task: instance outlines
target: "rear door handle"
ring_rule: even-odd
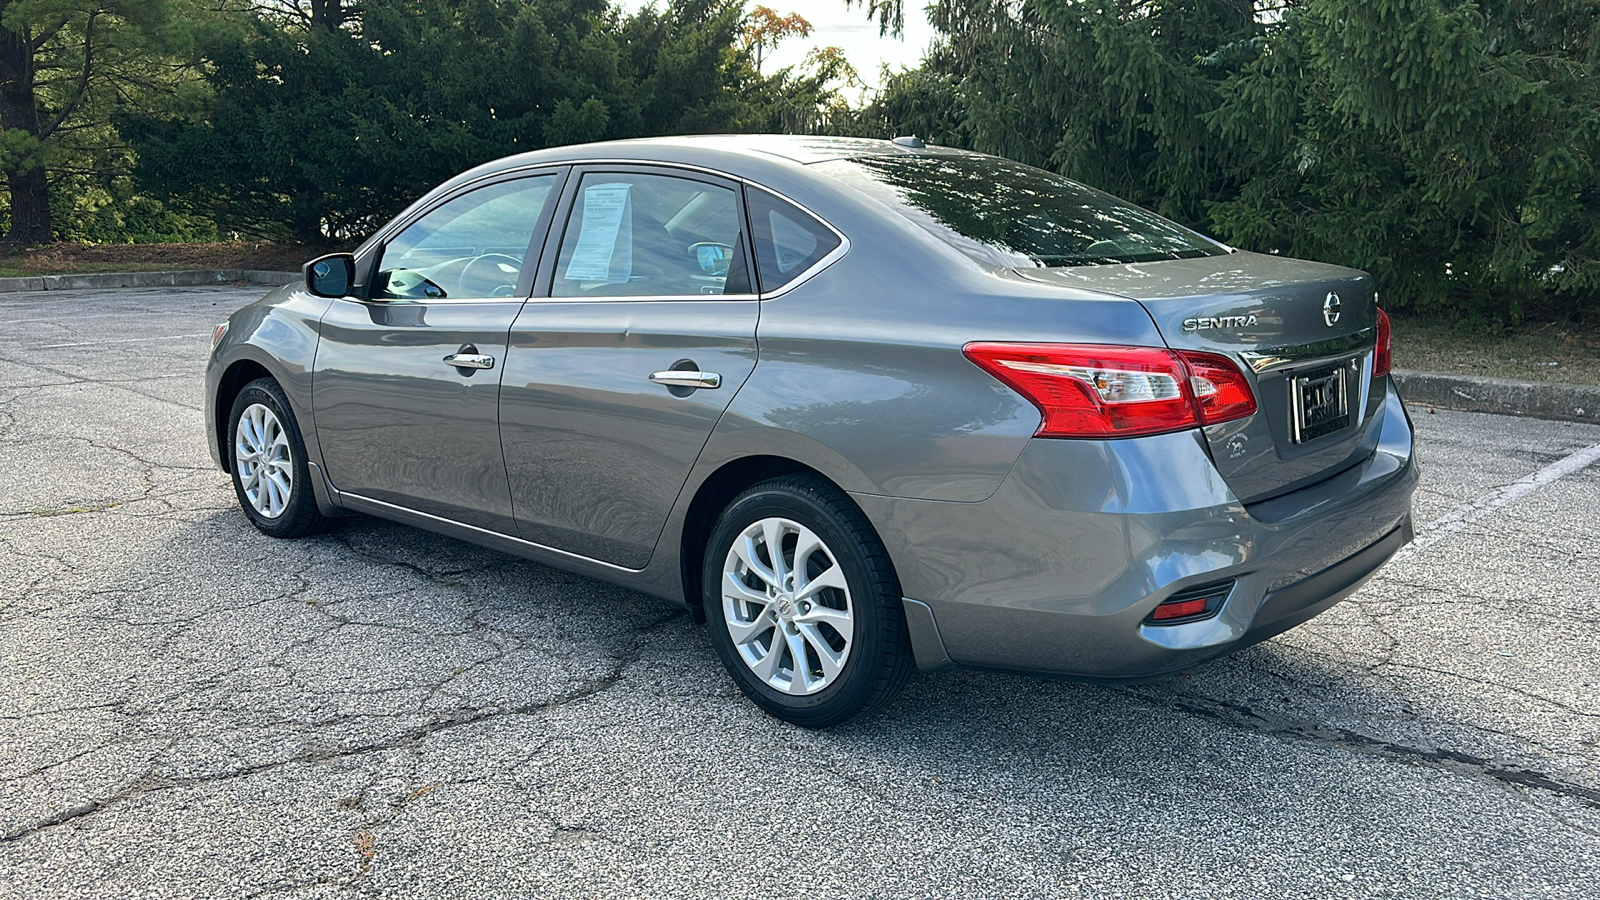
[[[454,367],[461,368],[484,369],[492,369],[495,363],[494,357],[475,353],[456,353],[443,357],[444,362]]]
[[[656,384],[681,387],[714,389],[720,387],[722,379],[720,374],[693,370],[669,370],[652,373],[648,379]]]

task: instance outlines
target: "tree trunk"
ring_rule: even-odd
[[[21,171],[14,170],[6,171],[10,192],[11,227],[3,239],[12,244],[27,246],[49,243],[53,238],[53,222],[49,203],[47,177],[44,168],[37,164]]]
[[[349,16],[342,0],[312,0],[312,24],[321,27],[330,33],[336,33]]]
[[[34,51],[26,31],[20,33],[0,26],[0,128],[23,131],[37,141],[41,137],[38,109],[35,94],[35,66]],[[4,238],[8,243],[27,245],[51,241],[53,229],[49,204],[47,176],[37,156],[28,152],[17,159],[7,160],[4,169],[9,188],[11,227]]]

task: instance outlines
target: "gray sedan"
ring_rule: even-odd
[[[1101,681],[1154,678],[1275,635],[1345,598],[1411,538],[1412,429],[1390,378],[1390,332],[1369,275],[1347,268],[1235,250],[1072,180],[999,158],[927,146],[916,140],[720,136],[619,142],[543,150],[486,164],[438,186],[355,251],[308,262],[303,283],[282,287],[217,326],[205,389],[212,454],[233,479],[244,514],[265,533],[290,539],[352,512],[393,519],[651,593],[689,607],[742,691],[769,713],[810,728],[834,725],[888,701],[912,671],[964,665]]]

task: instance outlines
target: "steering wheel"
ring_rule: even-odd
[[[462,269],[458,280],[461,297],[510,297],[515,291],[522,261],[502,253],[486,253],[470,260]],[[492,286],[480,291],[475,288],[479,285]]]

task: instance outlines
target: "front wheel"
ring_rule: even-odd
[[[286,396],[275,381],[265,378],[247,384],[235,399],[229,419],[228,440],[233,484],[239,503],[252,523],[261,531],[274,537],[295,538],[314,532],[326,524],[313,496],[304,442]]]
[[[771,715],[804,727],[830,727],[882,706],[898,692],[910,675],[911,661],[898,582],[880,541],[861,512],[843,493],[820,479],[792,476],[762,482],[739,495],[720,518],[707,545],[703,599],[713,646],[742,691]]]

